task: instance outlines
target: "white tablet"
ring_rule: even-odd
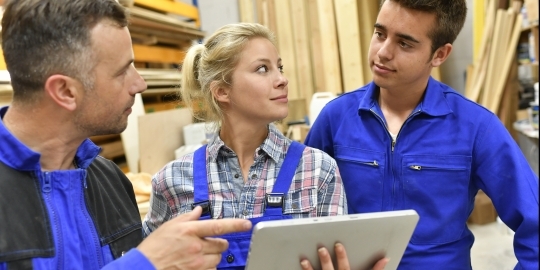
[[[269,221],[261,222],[254,226],[246,269],[251,270],[301,269],[300,260],[307,257],[316,270],[321,268],[317,253],[318,247],[323,246],[327,247],[335,263],[335,256],[333,247],[336,242],[340,242],[345,246],[350,263],[351,269],[371,269],[375,262],[387,256],[390,260],[385,269],[390,270],[396,270],[419,219],[417,212],[413,210],[400,210],[383,212],[355,214],[340,216]]]

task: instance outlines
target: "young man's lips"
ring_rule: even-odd
[[[394,71],[394,70],[387,68],[387,67],[375,64],[375,66],[379,69],[387,71]]]

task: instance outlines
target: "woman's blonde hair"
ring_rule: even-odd
[[[257,37],[266,38],[275,45],[275,39],[273,34],[269,29],[262,25],[254,23],[238,23],[236,24],[228,24],[218,29],[213,35],[209,37],[205,44],[198,44],[191,47],[187,52],[182,66],[181,85],[180,94],[182,99],[188,107],[192,108],[193,101],[199,103],[201,110],[193,110],[194,117],[202,121],[213,122],[219,127],[223,118],[223,112],[217,101],[214,98],[211,91],[211,83],[216,81],[215,87],[232,85],[232,74],[239,60],[240,55],[247,42],[251,39]]]

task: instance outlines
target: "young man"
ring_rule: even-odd
[[[201,213],[200,208],[167,222],[142,242],[141,222],[131,184],[122,172],[110,161],[98,156],[100,149],[86,138],[93,135],[119,133],[125,130],[135,95],[147,89],[145,83],[133,66],[133,53],[125,9],[114,0],[9,0],[4,3],[5,10],[2,21],[2,46],[13,89],[13,101],[11,107],[0,108],[0,247],[0,269],[159,269],[176,267],[180,269],[210,269],[216,266],[228,244],[225,240],[206,237],[247,230],[252,226],[248,220],[197,221]]]
[[[465,224],[473,208],[475,196],[480,188],[490,196],[500,217],[515,233],[514,249],[518,262],[517,269],[532,269],[538,267],[539,246],[538,237],[538,178],[533,172],[515,142],[496,116],[488,110],[465,98],[454,90],[430,77],[431,69],[441,65],[452,51],[452,44],[464,24],[467,10],[465,0],[387,0],[381,5],[369,51],[369,62],[373,76],[373,82],[355,91],[344,94],[328,104],[319,115],[306,140],[307,145],[324,150],[336,159],[344,183],[350,213],[369,212],[403,209],[415,209],[421,218],[400,265],[402,269],[471,269],[470,250],[475,238]]]

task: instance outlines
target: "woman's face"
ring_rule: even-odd
[[[229,118],[229,121],[254,121],[261,124],[267,124],[285,118],[288,113],[288,80],[284,77],[282,63],[276,48],[267,38],[258,37],[249,40],[240,55],[239,61],[232,75],[232,84],[226,89],[227,95],[224,106],[225,116]]]

